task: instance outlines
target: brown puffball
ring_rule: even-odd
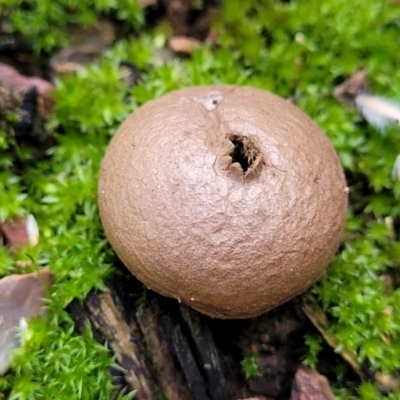
[[[102,165],[99,183],[99,204],[101,217],[107,236],[120,259],[148,288],[177,299],[210,316],[222,318],[244,318],[256,316],[279,305],[304,291],[323,274],[340,241],[347,210],[347,188],[339,160],[326,136],[310,118],[289,102],[268,92],[248,87],[222,85],[188,88],[170,93],[143,105],[124,122],[110,143]]]

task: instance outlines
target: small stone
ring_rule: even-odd
[[[3,238],[4,243],[13,251],[19,248],[24,248],[29,246],[34,246],[38,244],[39,238],[39,230],[38,225],[34,217],[30,213],[26,218],[20,217],[15,217],[13,220],[4,222],[5,223],[0,224],[0,232]]]
[[[38,273],[33,273],[21,275],[10,275],[0,280],[0,375],[4,373],[8,368],[12,358],[12,350],[20,345],[20,337],[21,329],[26,325],[26,321],[35,316],[44,314],[44,299],[46,296],[47,287],[51,285],[52,279],[51,272],[47,269],[43,269]]]
[[[195,50],[200,48],[201,47],[201,43],[199,40],[192,38],[184,36],[174,36],[169,39],[168,45],[174,52],[184,54],[190,54]]]
[[[291,396],[290,400],[334,400],[335,398],[328,381],[326,377],[320,374],[316,371],[310,369],[306,367],[302,366],[297,370],[292,387]]]

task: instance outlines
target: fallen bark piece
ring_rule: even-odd
[[[147,308],[141,307],[136,313],[136,318],[143,334],[146,344],[147,350],[149,351],[153,364],[157,370],[158,380],[167,400],[193,400],[181,373],[177,369],[175,365],[175,361],[169,345],[167,344],[171,341],[164,329],[165,322],[169,317],[161,312],[157,302],[153,302],[151,308]]]
[[[291,396],[291,400],[335,400],[335,398],[328,381],[326,377],[322,375],[317,372],[306,367],[302,366],[297,370],[293,384],[292,389]]]
[[[272,311],[257,318],[249,320],[229,320],[213,319],[198,313],[189,307],[145,289],[138,280],[118,262],[114,265],[118,272],[107,284],[109,291],[106,295],[92,292],[83,302],[75,300],[68,308],[75,320],[78,331],[85,331],[90,320],[94,338],[101,343],[106,343],[122,368],[111,368],[117,390],[127,387],[131,390],[138,389],[129,378],[132,371],[127,369],[129,355],[125,358],[120,357],[122,347],[126,355],[134,347],[136,363],[139,374],[147,370],[150,384],[156,387],[155,397],[140,397],[149,400],[195,400],[202,399],[213,400],[217,398],[225,400],[266,400],[289,399],[293,377],[300,364],[300,360],[303,356],[303,336],[310,326],[300,307],[300,300],[291,301]],[[277,379],[282,383],[280,392],[274,394],[250,390],[241,362],[249,350],[260,353],[260,371],[265,381]],[[287,360],[285,365],[276,365],[267,361],[277,354]],[[139,398],[139,390],[135,398]]]
[[[37,245],[39,238],[39,231],[37,223],[33,215],[29,215],[25,218],[21,217],[17,217],[12,220],[0,224],[0,234],[3,238],[4,243],[13,251],[17,250],[19,248],[24,248],[29,246],[33,246]]]
[[[194,400],[211,400],[206,390],[204,379],[198,367],[194,356],[190,348],[190,344],[184,334],[180,325],[172,325],[172,321],[168,320],[166,326],[168,331],[172,332],[173,346],[187,383]]]
[[[0,374],[2,374],[7,370],[12,359],[12,350],[20,345],[20,334],[21,330],[20,326],[27,320],[35,316],[44,314],[44,299],[46,297],[47,288],[51,285],[52,279],[51,272],[47,269],[43,269],[39,272],[22,275],[10,275],[0,280]]]
[[[154,400],[160,398],[160,394],[152,377],[152,374],[148,367],[144,349],[141,346],[141,337],[139,328],[134,320],[128,324],[125,319],[123,314],[122,307],[117,297],[113,297],[110,292],[106,292],[99,295],[92,295],[87,298],[86,302],[86,306],[90,313],[89,318],[94,328],[98,330],[113,351],[120,365],[125,371],[125,378],[130,387],[137,390],[135,399],[142,400]]]
[[[226,399],[225,393],[226,385],[224,374],[219,356],[212,333],[208,325],[208,319],[204,316],[194,310],[183,304],[180,304],[180,310],[183,318],[188,326],[196,348],[196,354],[198,355],[206,382],[213,400],[222,400]]]

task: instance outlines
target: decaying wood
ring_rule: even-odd
[[[141,400],[154,399],[159,397],[158,391],[148,367],[148,363],[145,358],[145,352],[140,348],[139,331],[138,327],[133,323],[127,324],[123,315],[122,308],[116,297],[112,297],[110,292],[106,292],[95,296],[90,296],[86,302],[87,309],[91,313],[89,318],[95,329],[99,330],[102,335],[106,340],[116,356],[117,361],[126,371],[125,376],[127,381],[131,387],[138,390],[136,398]]]
[[[225,378],[214,339],[207,323],[207,320],[197,312],[185,305],[181,305],[180,307],[182,315],[190,330],[191,335],[194,341],[199,359],[203,367],[205,373],[205,377],[213,400],[225,400]]]
[[[133,276],[123,273],[108,284],[109,291],[100,294],[92,292],[81,305],[75,302],[69,307],[79,329],[84,329],[86,321],[90,322],[94,336],[100,343],[107,343],[112,353],[123,369],[124,380],[120,386],[128,385],[130,389],[137,390],[135,400],[234,400],[255,398],[260,399],[289,399],[292,379],[302,357],[300,345],[307,326],[307,320],[299,305],[299,301],[295,300],[257,318],[245,320],[217,320],[201,314],[187,306],[149,291],[143,296],[143,287]],[[243,358],[250,354],[257,354],[261,376],[246,379],[242,364]]]
[[[211,400],[207,393],[205,383],[189,345],[188,341],[184,335],[180,324],[172,325],[169,319],[167,327],[173,332],[173,346],[186,379],[189,388],[195,400]]]
[[[158,305],[155,301],[151,308],[141,308],[137,311],[136,316],[145,339],[146,344],[156,369],[160,384],[164,391],[166,398],[172,400],[192,400],[192,397],[181,374],[177,370],[174,359],[168,346],[168,334],[164,331],[168,325],[165,321],[169,318],[160,314]]]

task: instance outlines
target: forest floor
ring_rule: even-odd
[[[37,0],[33,1],[7,0],[0,3],[0,236],[0,278],[50,270],[53,282],[46,288],[45,315],[30,320],[7,371],[0,375],[0,399],[103,399],[118,398],[195,400],[284,399],[400,399],[400,256],[399,107],[395,99],[400,99],[399,1],[364,1],[360,6],[341,0],[281,1],[155,0],[129,1],[95,0],[91,2]],[[146,289],[121,263],[106,239],[97,210],[97,182],[100,165],[110,139],[127,116],[144,103],[173,90],[195,85],[223,83],[252,86],[274,92],[300,107],[322,128],[338,154],[349,186],[349,211],[343,240],[324,277],[306,293],[257,318],[241,320],[219,320],[202,315],[191,308]],[[379,96],[382,107],[371,111],[360,105],[360,94]]]

